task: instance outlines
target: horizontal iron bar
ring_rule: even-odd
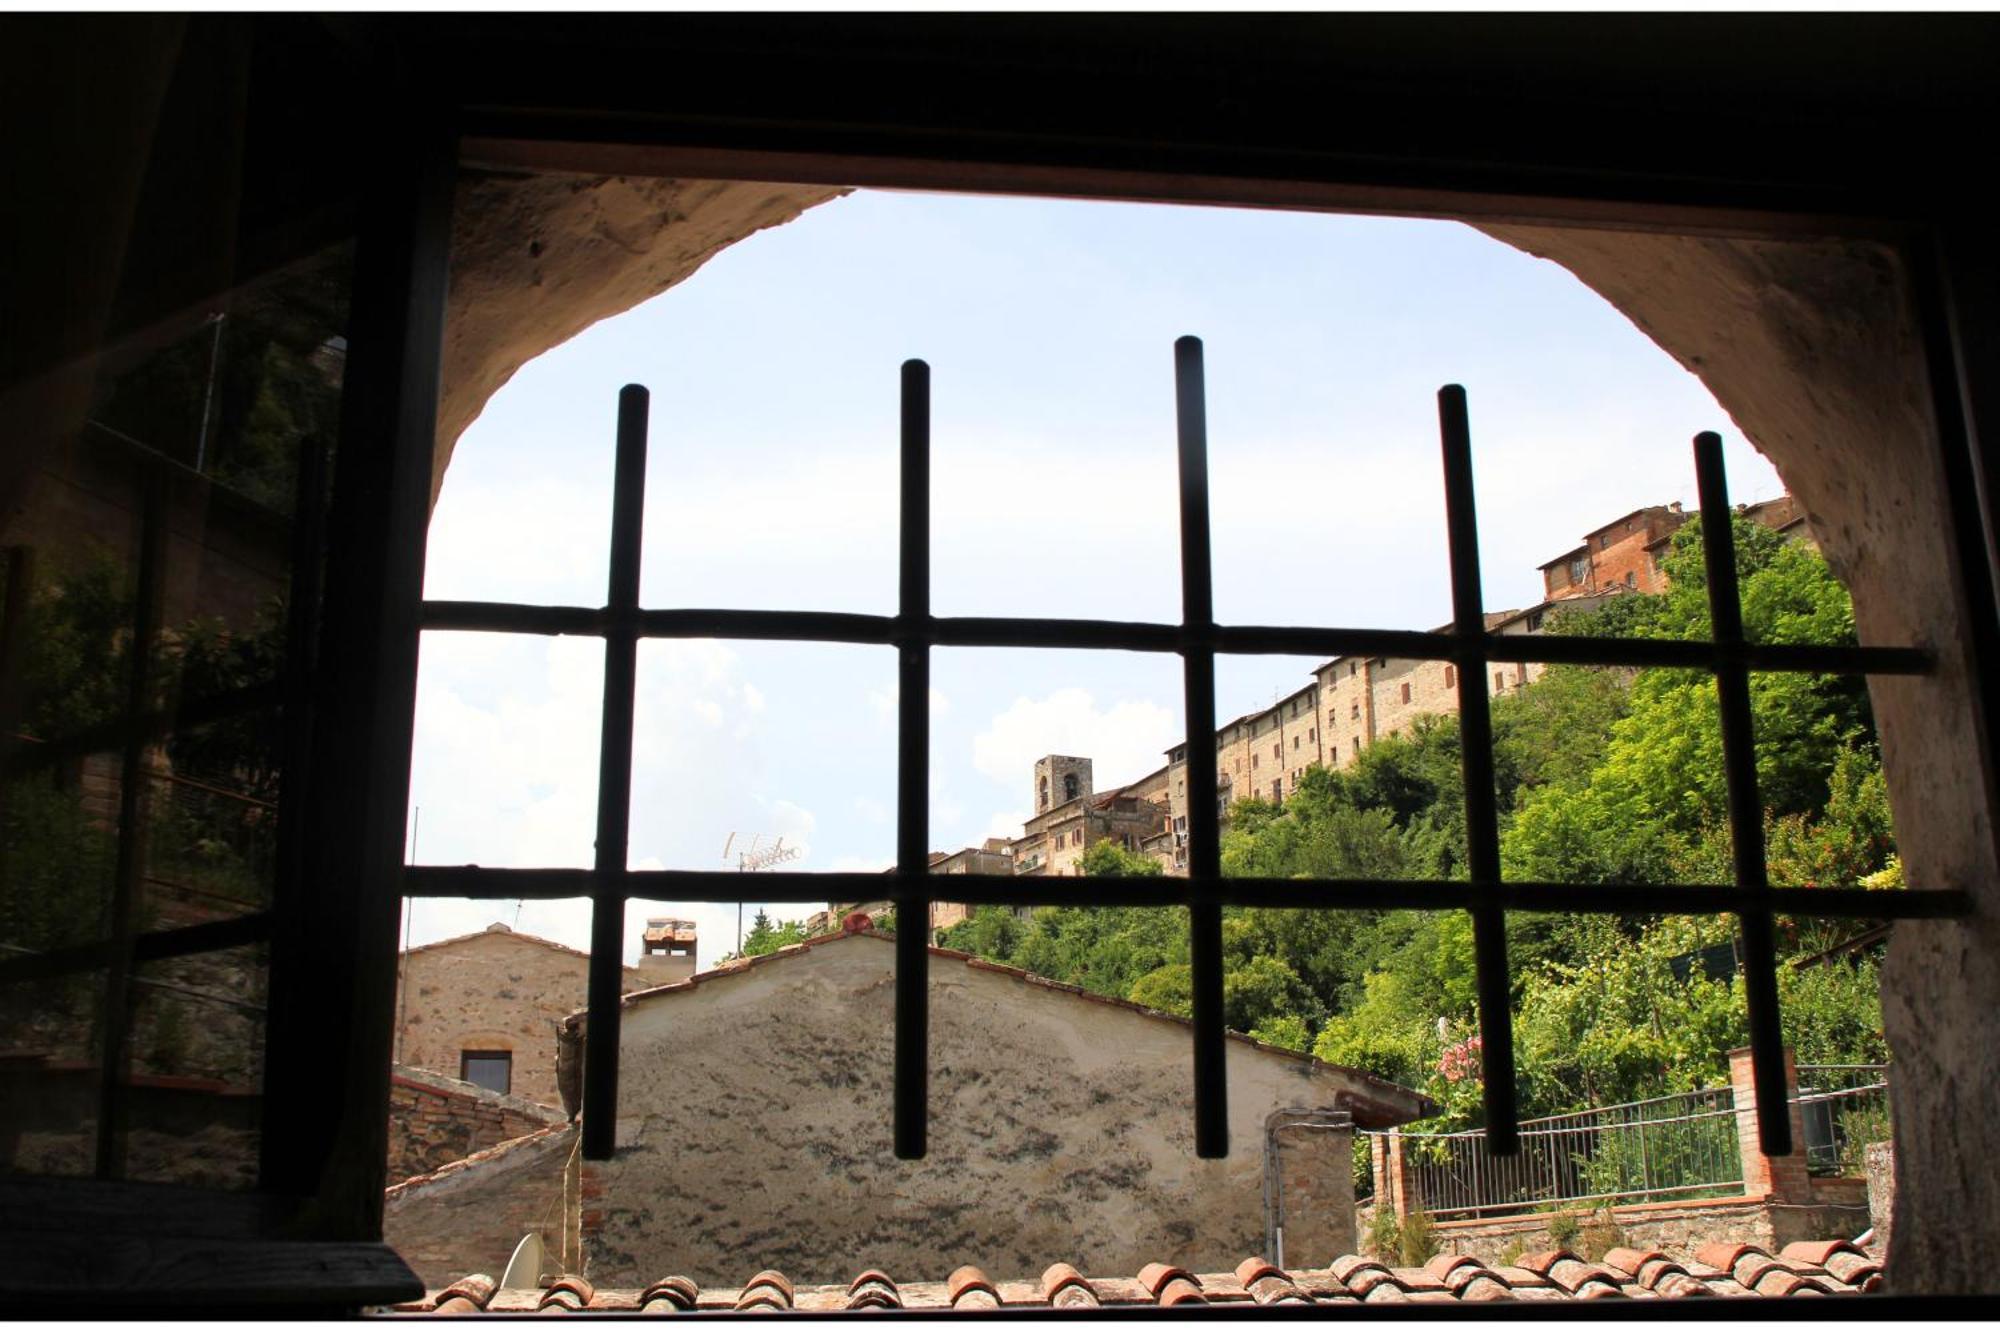
[[[19,746],[6,760],[3,774],[9,778],[54,765],[69,757],[118,749],[134,736],[145,738],[169,729],[181,731],[283,705],[282,683],[273,681],[226,690],[202,698],[178,701],[171,707],[118,718],[70,734]]]
[[[133,938],[133,962],[147,962],[222,950],[268,940],[272,925],[271,913],[261,911],[218,921],[143,934]],[[100,941],[39,952],[24,952],[0,961],[0,984],[17,984],[100,969],[108,966],[117,949],[116,941]]]
[[[1754,892],[1725,885],[1612,885],[1426,880],[1320,880],[1230,877],[1206,887],[1221,905],[1356,910],[1456,910],[1487,902],[1515,911],[1623,914],[1688,914],[1764,910],[1795,916],[1887,919],[1950,918],[1969,914],[1970,896],[1958,889],[1775,888]],[[613,878],[628,898],[689,902],[805,903],[886,901],[902,896],[983,905],[1036,906],[1183,906],[1189,901],[1190,880],[1178,877],[1092,878],[1086,888],[1066,879],[981,874],[904,876],[897,873],[760,871],[752,885],[737,871],[629,870]],[[588,897],[599,878],[590,870],[489,868],[474,866],[411,866],[404,869],[403,893],[409,897],[548,898]],[[906,878],[922,879],[926,887],[912,892],[902,886]]]
[[[1086,649],[1169,653],[1205,649],[1227,654],[1366,655],[1415,660],[1518,662],[1626,667],[1679,667],[1708,670],[1720,665],[1740,665],[1752,670],[1856,674],[1924,674],[1934,666],[1931,653],[1915,648],[1827,645],[1720,645],[1698,640],[1604,639],[1555,635],[1478,635],[1345,627],[1218,626],[1206,633],[1173,624],[1097,620],[934,617],[910,623],[899,617],[829,612],[679,609],[639,611],[634,629],[641,637],[811,641],[885,645],[906,642],[945,647]],[[433,600],[424,604],[424,629],[554,635],[604,635],[615,626],[616,616],[605,608]]]

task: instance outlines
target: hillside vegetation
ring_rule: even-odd
[[[1510,879],[1588,883],[1728,882],[1731,862],[1715,692],[1710,676],[1687,670],[1620,671],[1556,666],[1534,685],[1492,703],[1504,874]],[[1511,913],[1508,921],[1522,1114],[1548,1114],[1726,1082],[1726,1051],[1747,1041],[1743,991],[1731,958],[1732,916],[1629,917]],[[1255,908],[1224,911],[1225,1013],[1230,1028],[1420,1088],[1445,1109],[1429,1128],[1476,1126],[1480,1115],[1472,932],[1468,914],[1387,908],[1367,913]],[[1383,880],[1465,877],[1464,808],[1456,719],[1436,716],[1375,744],[1342,772],[1313,768],[1283,806],[1253,799],[1233,805],[1221,846],[1224,875]],[[1760,674],[1751,683],[1771,880],[1786,885],[1900,885],[1887,798],[1865,686],[1858,678]],[[986,908],[946,934],[943,944],[1176,1013],[1190,1012],[1187,924],[1183,909],[1049,907],[1022,921],[1005,909]],[[1780,920],[1783,1027],[1800,1063],[1884,1062],[1874,956],[1867,953],[1796,967],[1874,922]],[[1817,552],[1741,518],[1735,526],[1746,634],[1763,643],[1851,643],[1852,603]],[[1698,519],[1679,530],[1665,559],[1670,592],[1619,597],[1593,613],[1557,615],[1554,633],[1692,639],[1709,634]],[[1107,843],[1090,852],[1092,874],[1156,873],[1158,868]]]

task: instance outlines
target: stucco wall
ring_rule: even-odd
[[[1273,1111],[1381,1107],[1385,1089],[1344,1072],[1232,1040],[1228,1058],[1231,1155],[1219,1161],[1194,1156],[1189,1030],[1184,1024],[1042,986],[949,956],[931,960],[931,1139],[925,1161],[897,1161],[891,1147],[893,944],[883,937],[852,934],[630,1005],[623,1016],[616,1158],[591,1165],[600,1205],[584,1214],[587,1273],[600,1284],[636,1284],[671,1271],[718,1283],[768,1265],[801,1282],[843,1281],[864,1265],[895,1275],[978,1264],[992,1277],[1033,1277],[1058,1258],[1094,1273],[1134,1272],[1156,1259],[1209,1271],[1265,1249],[1263,1134]],[[1283,1165],[1295,1181],[1286,1223],[1288,1262],[1322,1264],[1353,1246],[1348,1133],[1288,1134]]]
[[[471,1161],[391,1187],[385,1194],[383,1236],[431,1290],[476,1272],[500,1279],[515,1248],[529,1231],[539,1232],[554,1264],[565,1251],[567,1219],[576,1215],[578,1202],[573,1156],[577,1130],[563,1125],[492,1149]]]
[[[512,1054],[511,1095],[552,1107],[561,1105],[555,1073],[556,1023],[584,1006],[587,996],[587,955],[495,924],[483,933],[412,950],[403,955],[397,1007],[396,1063],[458,1077],[463,1050],[506,1050]],[[626,967],[624,989],[631,990],[650,984],[636,969]]]

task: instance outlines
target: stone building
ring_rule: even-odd
[[[496,923],[481,931],[405,950],[401,958],[396,1012],[395,1063],[435,1072],[547,1106],[558,1104],[556,1073],[556,1025],[587,1000],[588,954]],[[625,968],[623,988],[629,992],[655,983],[644,971]]]
[[[1540,566],[1547,600],[1556,601],[1621,589],[1650,593],[1662,591],[1666,584],[1657,555],[1669,537],[1687,520],[1681,505],[1677,502],[1638,509],[1586,534],[1581,545]]]
[[[1234,1036],[1228,1043],[1230,1155],[1213,1161],[1195,1157],[1186,1021],[947,950],[931,951],[931,1143],[923,1161],[896,1160],[890,1138],[894,941],[853,916],[843,932],[633,997],[622,1014],[616,1155],[580,1167],[582,1271],[598,1286],[638,1285],[671,1271],[711,1285],[748,1266],[780,1269],[796,1282],[844,1280],[859,1262],[899,1274],[974,1262],[996,1277],[1038,1273],[1057,1252],[1090,1271],[1134,1271],[1151,1260],[1208,1268],[1281,1246],[1288,1263],[1323,1263],[1354,1248],[1352,1130],[1404,1124],[1433,1110],[1421,1095],[1369,1075]],[[553,1196],[562,1186],[552,1160],[525,1192]],[[565,1024],[565,1042],[581,1044],[585,1018]]]
[[[1099,795],[1091,787],[1091,760],[1051,755],[1036,762],[1034,773],[1038,812],[1025,823],[1023,835],[1012,843],[1011,867],[1015,874],[1051,876],[1081,875],[1080,861],[1091,847],[1107,839],[1134,853],[1168,829],[1168,808],[1156,799],[1167,790],[1168,775],[1163,769],[1132,785]],[[1053,805],[1042,804],[1044,794],[1053,790],[1065,798]]]

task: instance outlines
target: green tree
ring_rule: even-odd
[[[806,925],[801,921],[786,921],[775,924],[764,909],[760,908],[754,915],[752,925],[743,940],[741,956],[752,957],[769,954],[790,945],[804,942],[808,937]]]
[[[1091,876],[1126,877],[1144,877],[1161,875],[1162,868],[1159,862],[1151,858],[1134,853],[1107,837],[1098,841],[1085,851],[1079,863],[1083,874]]]

